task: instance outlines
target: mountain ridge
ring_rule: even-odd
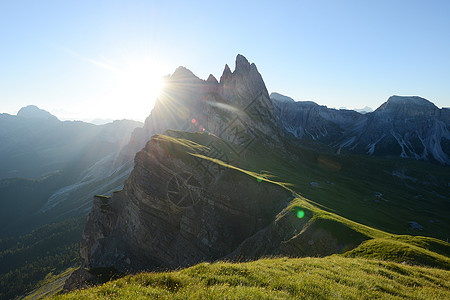
[[[0,162],[0,202],[3,208],[1,222],[0,237],[19,233],[40,225],[70,217],[87,215],[91,208],[90,200],[93,194],[110,192],[120,188],[132,168],[132,161],[125,161],[121,164],[115,163],[124,144],[128,143],[131,131],[142,123],[124,120],[102,125],[95,125],[79,121],[61,121],[35,106],[29,106],[16,115],[0,114],[0,156],[4,158]],[[20,191],[20,185],[28,187]],[[31,116],[26,113],[31,108]]]
[[[41,109],[34,105],[29,105],[25,107],[23,107],[18,111],[17,116],[19,117],[28,118],[49,119],[58,120],[58,118],[50,113],[42,109]]]
[[[354,111],[332,110],[311,102],[305,103],[270,99],[262,77],[255,66],[238,54],[234,73],[226,64],[219,83],[210,75],[207,80],[200,79],[184,68],[178,68],[174,74],[168,77],[168,86],[147,119],[143,128],[135,131],[132,137],[140,143],[150,139],[136,156],[134,168],[123,189],[108,196],[97,196],[86,224],[81,243],[82,267],[90,269],[111,268],[120,272],[136,272],[147,269],[174,268],[217,259],[256,259],[265,255],[303,256],[307,255],[324,256],[356,249],[367,239],[395,238],[387,233],[357,223],[323,210],[298,194],[286,184],[272,180],[273,175],[261,169],[268,165],[276,168],[277,164],[273,159],[284,159],[292,169],[303,159],[307,161],[303,166],[307,170],[309,164],[317,164],[329,174],[340,171],[343,165],[315,152],[287,151],[296,146],[282,137],[290,132],[285,126],[308,124],[309,128],[301,128],[302,134],[318,141],[336,145],[336,137],[342,140],[356,134],[355,141],[350,141],[346,147],[365,138],[361,129],[373,125],[367,121],[378,116],[379,111],[364,115]],[[87,276],[86,270],[81,269],[67,282],[67,288],[75,286]],[[375,203],[380,202],[382,194],[375,191]],[[324,183],[312,182],[308,186],[317,188]],[[331,187],[335,184],[326,179],[325,183]],[[282,118],[283,114],[290,114],[291,118]],[[293,106],[303,110],[301,115]]]
[[[357,153],[373,155],[388,155],[423,160],[431,160],[445,165],[450,165],[450,118],[447,108],[438,108],[431,102],[423,98],[415,96],[392,96],[374,111],[363,115],[344,110],[337,110],[321,106],[313,102],[280,102],[277,97],[273,98],[279,122],[284,129],[285,134],[291,134],[298,140],[308,139],[320,142],[333,148],[339,154],[343,149]]]

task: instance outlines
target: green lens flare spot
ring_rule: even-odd
[[[257,181],[260,182],[262,182],[262,177],[257,177]]]
[[[297,217],[301,219],[302,218],[303,218],[305,214],[303,210],[299,210],[298,212],[297,210]]]

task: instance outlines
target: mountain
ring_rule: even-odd
[[[371,112],[373,112],[373,109],[370,107],[366,106],[364,107],[359,109],[355,108],[354,110],[358,112],[363,114]]]
[[[270,98],[278,102],[282,102],[293,103],[295,102],[295,100],[287,96],[285,96],[281,94],[274,92],[273,91],[270,95]]]
[[[77,121],[59,121],[55,116],[34,106],[28,106],[21,109],[16,116],[7,114],[0,114],[0,204],[2,208],[0,238],[29,230],[39,225],[74,216],[86,215],[90,211],[92,194],[110,192],[120,188],[131,170],[133,161],[126,161],[120,164],[114,164],[119,160],[121,150],[128,142],[132,131],[142,123],[127,120],[117,121],[99,126]]]
[[[340,155],[317,147],[306,147],[302,145],[305,140],[338,149],[348,146],[337,143],[356,136],[348,145],[367,145],[366,137],[376,136],[372,129],[386,130],[377,126],[382,122],[396,134],[416,127],[402,127],[396,123],[409,118],[425,118],[426,122],[441,124],[442,109],[429,114],[424,109],[433,110],[423,99],[414,99],[413,103],[398,106],[404,99],[393,98],[375,112],[364,115],[354,111],[328,109],[311,102],[296,102],[278,95],[271,99],[256,66],[238,54],[234,72],[226,65],[219,82],[212,75],[206,80],[200,79],[187,69],[180,66],[168,79],[168,85],[141,129],[135,129],[126,152],[139,148],[132,171],[121,190],[105,196],[96,196],[84,230],[80,248],[82,266],[66,283],[66,290],[97,282],[112,274],[184,267],[204,261],[258,259],[265,256],[278,255],[291,257],[341,255],[369,257],[446,268],[450,266],[448,244],[437,239],[404,235],[422,233],[440,238],[448,238],[448,167],[394,157],[350,155]]]
[[[112,267],[121,272],[158,268],[173,268],[190,265],[206,260],[213,260],[223,257],[231,252],[246,239],[268,225],[286,204],[292,193],[274,184],[259,183],[238,170],[222,168],[211,161],[205,160],[199,155],[206,155],[210,152],[204,147],[191,142],[182,142],[188,138],[185,133],[172,132],[171,136],[155,135],[141,152],[136,155],[135,167],[125,185],[123,190],[113,194],[111,198],[97,197],[94,201],[93,209],[88,218],[81,245],[81,254],[84,268]],[[228,149],[230,145],[222,139],[204,133],[200,136],[217,149]]]
[[[362,114],[369,113],[369,112],[373,112],[373,109],[367,106],[364,107],[359,109],[357,108],[351,109]],[[340,107],[339,110],[349,110],[348,108],[344,107]]]
[[[36,106],[32,105],[30,105],[20,109],[17,114],[17,116],[22,118],[37,119],[41,119],[46,120],[50,119],[53,120],[57,120],[57,117],[44,110],[40,109]]]
[[[392,96],[372,113],[360,114],[354,111],[344,110],[337,110],[318,105],[313,102],[292,102],[280,101],[278,96],[272,98],[279,122],[285,134],[290,135],[299,141],[312,140],[330,147],[339,154],[344,149],[353,152],[363,154],[390,156],[399,156],[405,158],[434,161],[443,164],[450,164],[450,113],[448,108],[439,109],[432,103],[424,98],[412,97]]]
[[[160,134],[169,129],[186,131],[190,132],[201,131],[212,133],[245,147],[257,136],[264,135],[273,146],[279,143],[280,132],[277,123],[273,105],[263,80],[254,63],[250,64],[244,56],[237,55],[235,69],[232,73],[227,64],[219,81],[211,74],[207,80],[200,79],[189,70],[183,67],[176,68],[174,74],[166,78],[166,86],[150,115],[146,120],[143,128],[136,129],[132,136],[128,152],[132,156],[146,144],[154,134]],[[236,149],[232,151],[240,151]]]
[[[218,169],[210,163],[184,157],[177,160],[175,156],[165,154],[165,138],[160,142],[153,135],[171,130],[183,130],[178,134],[174,133],[174,139],[183,137],[191,132],[202,132],[205,137],[212,137],[199,154],[218,159],[226,163],[235,163],[245,158],[248,149],[256,144],[275,149],[280,147],[281,140],[273,105],[262,78],[254,64],[250,64],[244,56],[238,55],[233,73],[226,64],[219,82],[211,74],[207,80],[201,80],[185,67],[179,67],[166,81],[166,87],[146,121],[144,127],[134,131],[126,152],[131,153],[152,139],[136,156],[134,169],[122,191],[113,194],[112,198],[102,197],[96,199],[82,239],[82,249],[83,264],[90,267],[113,266],[119,270],[136,270],[147,267],[171,267],[181,264],[191,264],[204,259],[218,258],[227,254],[246,238],[268,224],[281,207],[278,199],[288,199],[289,193],[276,187],[260,189],[251,199],[242,203],[242,208],[236,208],[249,183],[243,176],[239,187],[239,172],[233,172],[222,179],[215,184],[211,181]],[[154,231],[157,236],[170,236],[170,246],[162,241],[160,247],[148,240],[148,230]],[[191,195],[187,198],[180,193],[190,192],[191,187],[197,191],[214,194],[197,202],[198,195]],[[124,231],[133,230],[141,228],[142,237],[136,237],[134,241],[124,240]],[[166,188],[173,189],[174,199],[160,203],[156,199],[168,194]],[[224,183],[234,190],[235,196],[230,198],[224,190]],[[186,223],[187,232],[179,231],[177,223],[181,221]],[[153,248],[143,258],[140,254],[147,246]],[[276,202],[266,196],[281,193]],[[243,231],[239,224],[248,223],[250,230]],[[177,257],[180,248],[186,249],[186,255]],[[223,193],[225,198],[216,201],[216,194]],[[268,202],[256,209],[263,197]],[[204,202],[213,201],[209,207],[203,207]],[[199,185],[212,187],[205,192]],[[202,235],[201,239],[185,235]],[[174,250],[171,254],[166,254],[168,247]],[[154,228],[147,228],[148,224],[155,224]],[[190,201],[196,201],[196,205],[191,206]],[[221,189],[215,190],[216,184]],[[194,212],[200,209],[200,214]]]

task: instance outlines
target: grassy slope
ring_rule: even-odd
[[[404,298],[425,299],[448,299],[450,295],[450,272],[444,270],[403,265],[395,263],[364,259],[346,258],[334,255],[326,258],[273,258],[244,263],[233,263],[219,262],[211,264],[204,263],[179,271],[159,273],[144,273],[133,276],[128,276],[101,286],[56,297],[58,299],[97,299],[101,298],[116,299],[279,299],[318,299],[322,298],[333,299],[368,299],[377,298],[400,299]]]
[[[286,210],[295,211],[302,210],[310,215],[309,223],[313,223],[317,227],[330,231],[336,236],[345,240],[350,231],[359,233],[358,239],[364,236],[368,240],[346,255],[353,257],[358,256],[385,259],[400,262],[407,262],[422,265],[440,267],[450,270],[450,244],[434,238],[418,236],[402,236],[391,234],[376,228],[381,226],[370,227],[341,216],[340,213],[335,213],[337,209],[345,211],[353,206],[359,207],[350,198],[348,203],[337,202],[341,205],[335,209],[329,208],[335,199],[333,191],[314,201],[304,198],[298,194],[298,186],[305,183],[295,181],[303,178],[291,177],[287,178],[283,172],[269,172],[264,170],[280,170],[280,166],[284,167],[283,171],[295,173],[295,169],[300,162],[304,164],[303,169],[309,168],[305,162],[312,159],[290,161],[275,151],[268,151],[267,147],[256,145],[247,152],[254,152],[244,157],[230,154],[228,163],[207,156],[207,150],[204,146],[212,144],[223,151],[227,151],[227,144],[222,140],[218,140],[213,136],[202,134],[182,133],[183,139],[160,135],[157,139],[166,141],[168,151],[181,155],[186,152],[190,153],[200,159],[207,160],[225,167],[240,171],[254,178],[258,181],[265,181],[276,184],[288,189],[298,196],[292,200]],[[333,171],[328,167],[309,171],[309,173],[319,172],[321,176],[330,175],[336,170],[336,162],[332,162],[329,157],[327,165],[333,165]],[[401,214],[397,214],[394,223],[401,223],[406,221]],[[441,170],[439,166],[431,166],[428,168],[438,174]],[[382,186],[389,185],[384,177],[377,178]],[[374,171],[371,173],[384,172],[380,168],[373,164]],[[374,220],[378,220],[376,213],[372,213]],[[383,159],[379,164],[386,169]],[[400,188],[402,184],[395,185],[391,183],[393,187]],[[316,154],[304,152],[303,156]],[[437,206],[434,213],[443,208]],[[413,163],[410,161],[406,161],[406,166]],[[181,134],[178,132],[172,132],[175,136]],[[275,179],[286,179],[281,182]],[[449,226],[445,222],[442,227]],[[359,216],[355,211],[354,217]],[[282,211],[277,218],[281,218]],[[396,230],[402,232],[401,227]],[[394,204],[391,209],[397,208]],[[319,160],[324,161],[324,156]],[[382,218],[387,217],[383,213]],[[446,179],[444,174],[440,174]],[[360,240],[354,242],[360,243]],[[283,162],[288,164],[282,165]]]
[[[139,297],[184,298],[298,298],[371,298],[378,296],[385,298],[415,298],[420,299],[449,298],[450,260],[450,244],[430,237],[391,234],[382,230],[386,225],[383,221],[386,215],[376,216],[381,211],[375,208],[379,203],[371,203],[371,214],[361,214],[376,226],[370,227],[340,216],[341,211],[344,216],[360,208],[360,195],[373,188],[371,180],[369,187],[364,186],[364,179],[337,173],[336,167],[317,167],[311,158],[287,160],[281,153],[269,152],[265,149],[265,156],[252,155],[229,157],[230,164],[196,154],[197,158],[208,160],[243,172],[259,181],[264,180],[289,188],[294,193],[306,187],[316,196],[313,202],[299,195],[276,219],[281,219],[284,214],[303,210],[309,219],[307,224],[330,231],[336,236],[356,232],[366,240],[353,250],[324,258],[261,259],[254,262],[233,264],[221,262],[211,264],[203,263],[187,269],[173,272],[149,273],[126,277],[86,291],[76,291],[61,298],[90,298],[105,297],[134,299]],[[173,153],[191,152],[202,153],[212,137],[183,133],[189,140],[169,138],[162,136],[157,137],[168,142],[167,149]],[[349,195],[348,203],[336,197],[336,192],[331,188],[317,191],[326,179],[331,177],[341,192],[360,193],[356,196]],[[386,184],[393,191],[403,183],[385,183],[393,178],[373,177],[382,188]],[[384,171],[385,165],[377,166],[370,160],[361,164],[379,168],[375,173]],[[395,213],[397,221],[406,222],[408,214]],[[391,199],[385,204],[396,210],[398,203]],[[309,181],[319,181],[319,188],[310,186]],[[362,192],[351,190],[359,184],[363,185]],[[356,181],[347,186],[343,183],[350,179]],[[254,154],[259,154],[257,145],[253,146]],[[405,232],[398,225],[396,232]],[[225,152],[227,145],[220,145]],[[276,179],[293,184],[280,183]],[[303,155],[314,155],[306,151]],[[437,165],[437,174],[441,171]],[[322,180],[311,180],[315,177]]]
[[[77,268],[71,267],[59,273],[54,274],[54,272],[50,272],[47,276],[36,284],[37,288],[25,296],[23,299],[40,299],[45,297],[49,297],[54,295],[61,291],[64,285],[65,281],[72,273]]]
[[[450,217],[448,213],[450,197],[448,186],[450,175],[448,167],[413,160],[396,158],[385,158],[366,156],[321,154],[315,151],[287,144],[286,146],[293,155],[289,155],[269,148],[255,141],[239,156],[223,141],[215,141],[215,137],[202,134],[174,132],[173,134],[182,136],[183,140],[170,138],[170,144],[177,144],[189,152],[202,149],[211,144],[221,152],[227,154],[226,159],[230,165],[241,168],[248,174],[264,174],[264,177],[279,182],[289,183],[288,187],[297,194],[308,199],[326,210],[368,226],[397,234],[424,235],[446,240],[450,239]],[[413,231],[408,228],[409,221],[415,221],[424,226],[423,231]],[[310,182],[316,182],[319,186],[312,186]],[[380,198],[376,196],[376,192],[383,194]],[[164,135],[160,139],[168,139]],[[184,144],[189,143],[189,148]]]

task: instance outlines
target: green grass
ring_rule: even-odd
[[[366,241],[356,248],[345,253],[344,256],[349,257],[361,257],[374,258],[387,261],[402,262],[419,265],[430,266],[450,270],[450,259],[449,257],[432,251],[426,248],[417,246],[411,243],[400,241],[394,238],[377,238]],[[450,249],[449,244],[446,249]],[[437,239],[436,243],[440,241]]]
[[[261,170],[263,164],[268,165],[278,158],[274,152],[265,151],[264,160],[251,162],[257,155],[247,155],[245,161],[239,159],[238,155],[234,159],[233,164],[224,162],[220,160],[206,156],[207,150],[202,144],[214,144],[216,148],[227,149],[226,142],[215,137],[205,134],[195,134],[183,133],[183,139],[158,135],[158,141],[164,141],[172,150],[172,154],[186,156],[186,153],[199,158],[245,174],[257,180],[279,185],[297,195],[283,211],[276,216],[275,225],[283,219],[287,219],[293,227],[298,227],[299,232],[308,229],[312,231],[322,230],[330,233],[332,238],[336,239],[344,245],[342,252],[352,250],[345,255],[352,257],[374,258],[397,262],[405,262],[418,265],[438,267],[448,269],[450,265],[450,245],[435,238],[405,235],[396,235],[340,216],[336,209],[329,208],[330,203],[323,198],[318,198],[316,202],[298,195],[295,184],[280,181],[281,176],[262,174]],[[325,255],[330,251],[316,247],[308,251],[307,247],[300,245],[299,253],[306,255],[315,255],[310,251],[315,251],[317,255]],[[298,218],[289,219],[288,213],[296,215],[298,211],[303,211],[304,219],[299,226]],[[240,166],[249,166],[249,161],[252,166],[259,165],[259,172],[250,171]],[[336,169],[332,162],[328,162],[326,166],[331,165]],[[327,197],[332,197],[333,193],[329,193]],[[292,240],[298,237],[293,235]],[[176,135],[181,133],[171,132]],[[286,166],[285,170],[290,171]],[[322,157],[322,161],[327,159]]]
[[[51,272],[45,276],[45,278],[38,282],[36,285],[37,288],[30,293],[26,295],[23,299],[39,299],[52,296],[62,291],[65,281],[72,273],[77,269],[73,267],[65,270],[59,273],[54,274],[54,272]]]
[[[179,154],[194,153],[198,155],[209,156],[207,149],[213,144],[217,151],[226,154],[226,162],[219,157],[211,157],[248,173],[258,174],[272,181],[283,183],[297,194],[305,198],[326,210],[369,227],[398,234],[431,236],[444,240],[450,240],[450,216],[447,212],[450,199],[448,188],[450,177],[449,167],[410,159],[376,157],[360,155],[321,153],[313,149],[287,143],[279,148],[286,148],[289,152],[270,148],[256,140],[240,155],[230,150],[233,146],[213,135],[170,131],[171,138],[160,135],[159,138],[167,140],[171,144],[178,144]],[[407,224],[413,220],[424,226],[423,231],[410,230]],[[182,145],[186,140],[195,145],[188,147]],[[376,191],[383,195],[380,200],[375,196]],[[310,182],[318,182],[318,187],[312,186]],[[397,177],[401,172],[404,176]]]
[[[340,211],[353,204],[351,196],[346,204],[338,209],[332,209],[330,199],[336,199],[332,190],[313,201],[300,196],[295,181],[288,182],[296,177],[284,178],[282,174],[276,177],[273,173],[284,174],[280,172],[269,173],[261,170],[265,167],[270,170],[277,169],[273,164],[287,161],[286,157],[281,159],[282,154],[265,149],[264,153],[258,152],[246,155],[245,160],[238,156],[233,157],[231,163],[227,163],[215,158],[208,157],[208,147],[204,146],[213,144],[215,148],[224,151],[230,148],[226,141],[221,140],[213,135],[171,132],[175,137],[157,135],[157,140],[164,143],[165,147],[172,155],[183,156],[190,160],[189,155],[245,174],[260,182],[262,181],[278,185],[290,191],[296,196],[285,209],[278,214],[273,226],[285,219],[292,226],[303,232],[307,230],[311,232],[321,230],[330,234],[332,239],[337,239],[339,243],[343,244],[342,253],[349,250],[346,255],[350,257],[357,257],[374,258],[397,262],[406,262],[419,265],[438,267],[448,269],[450,265],[450,244],[430,237],[398,235],[389,233],[375,227],[384,227],[380,224],[376,226],[368,226],[340,215]],[[294,246],[302,255],[327,255],[330,251],[326,246],[309,248],[304,245],[295,246],[295,241]],[[332,173],[326,173],[330,175],[343,165],[324,156],[319,161],[326,166],[321,170],[314,170],[323,176],[323,169],[332,169]],[[299,210],[305,215],[303,221],[299,223],[297,218],[290,218],[289,215],[296,215]],[[300,237],[297,243],[304,243],[300,235],[288,237],[293,240]],[[284,172],[293,172],[292,168],[284,166]],[[249,148],[248,152],[256,151],[262,147]],[[375,169],[374,174],[382,171],[379,169]],[[353,217],[358,218],[358,214],[354,213]],[[302,155],[313,155],[311,152]],[[278,169],[284,165],[278,164]],[[402,219],[397,215],[397,221]],[[181,134],[182,138],[175,138]],[[312,161],[309,157],[306,161]],[[247,166],[250,170],[243,168]]]
[[[122,278],[87,290],[75,291],[65,295],[56,296],[55,299],[220,299],[369,299],[377,298],[388,299],[450,299],[450,271],[358,258],[346,258],[335,255],[324,258],[271,258],[245,263],[229,263],[225,262],[203,263],[187,269],[170,272],[152,273],[143,273]]]
[[[330,155],[320,155],[309,150],[303,150],[295,156],[262,147],[256,141],[243,156],[230,152],[226,162],[208,155],[208,144],[223,152],[230,149],[226,142],[210,135],[172,132],[170,137],[160,135],[156,137],[170,154],[188,159],[201,159],[245,174],[260,182],[275,184],[291,191],[293,196],[289,205],[277,215],[272,225],[295,229],[288,240],[299,243],[299,256],[318,255],[327,255],[327,249],[314,248],[311,255],[302,237],[307,234],[322,231],[346,246],[337,254],[320,258],[264,258],[251,262],[227,262],[201,263],[190,268],[170,272],[146,273],[131,275],[87,290],[75,291],[65,295],[56,296],[57,299],[137,299],[141,298],[176,299],[369,299],[377,298],[388,299],[450,299],[450,245],[446,242],[430,237],[393,234],[398,233],[413,233],[404,228],[411,218],[423,223],[430,218],[441,219],[440,231],[432,232],[433,226],[425,228],[423,233],[439,237],[446,236],[448,227],[441,200],[434,199],[429,203],[411,200],[411,195],[420,191],[426,200],[432,195],[445,193],[438,187],[434,190],[439,180],[447,180],[449,176],[441,167],[432,165],[428,168],[430,176],[436,176],[434,183],[417,183],[413,191],[404,189],[407,184],[403,179],[398,181],[390,175],[394,169],[406,168],[409,176],[422,176],[418,170],[424,165],[419,162],[350,156],[337,157]],[[375,190],[384,193],[381,201],[373,195]],[[310,186],[311,181],[319,182],[319,187]],[[405,210],[404,205],[412,206]],[[385,229],[392,229],[390,234]]]

